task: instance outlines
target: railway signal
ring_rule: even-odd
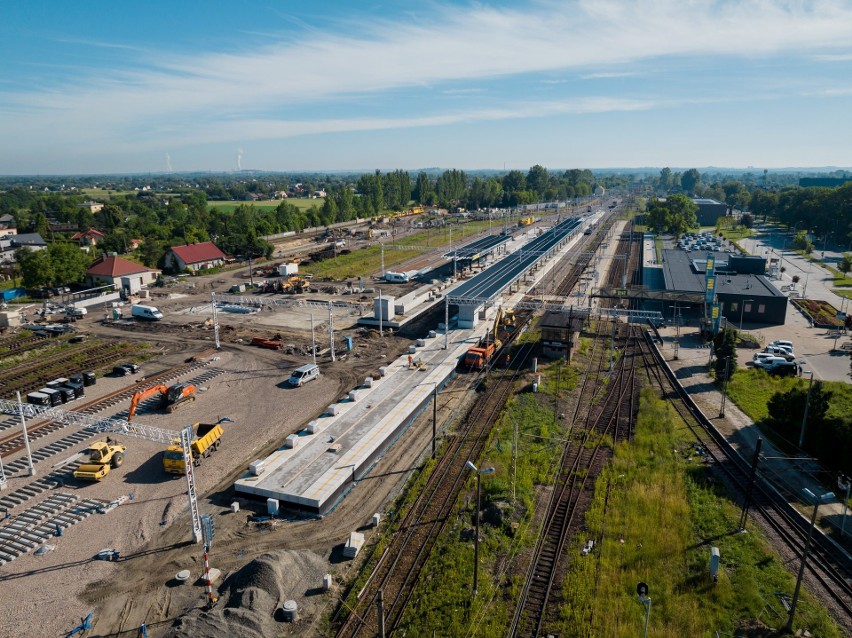
[[[649,591],[648,585],[643,582],[639,582],[637,586],[637,593],[641,603],[645,608],[645,621],[643,638],[647,638],[648,627],[651,604],[651,599],[648,595]]]

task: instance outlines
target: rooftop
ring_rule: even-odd
[[[663,268],[666,290],[697,292],[703,292],[705,287],[706,253],[700,253],[702,257],[694,257],[689,253],[679,250],[662,250]],[[781,297],[785,296],[764,276],[752,274],[739,274],[727,271],[730,254],[725,252],[713,252],[716,262],[716,294],[730,294],[766,297]]]
[[[140,264],[115,256],[107,256],[97,259],[87,271],[87,275],[94,276],[113,277],[119,277],[144,272],[153,272],[152,270]]]
[[[211,242],[204,242],[189,245],[177,246],[171,248],[172,252],[180,258],[185,264],[191,264],[219,259],[225,260],[225,256],[223,252]]]

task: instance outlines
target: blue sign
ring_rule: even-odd
[[[706,279],[705,298],[705,303],[712,303],[715,293],[715,285],[716,277],[712,276]]]
[[[720,331],[721,315],[721,305],[717,303],[711,306],[711,311],[712,331],[715,335]]]

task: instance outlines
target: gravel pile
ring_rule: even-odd
[[[228,577],[219,587],[220,599],[217,607],[210,611],[196,610],[180,618],[172,629],[165,634],[168,638],[229,638],[236,636],[251,638],[275,637],[283,630],[280,614],[276,612],[286,600],[295,600],[299,606],[300,613],[310,616],[314,606],[322,603],[325,599],[320,595],[323,575],[329,572],[330,565],[327,560],[312,552],[283,550],[265,554],[252,561]],[[305,590],[306,584],[315,584]]]

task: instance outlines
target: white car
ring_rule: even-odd
[[[779,364],[787,364],[786,358],[777,356],[770,356],[768,357],[754,361],[754,366],[767,370],[772,368]]]

